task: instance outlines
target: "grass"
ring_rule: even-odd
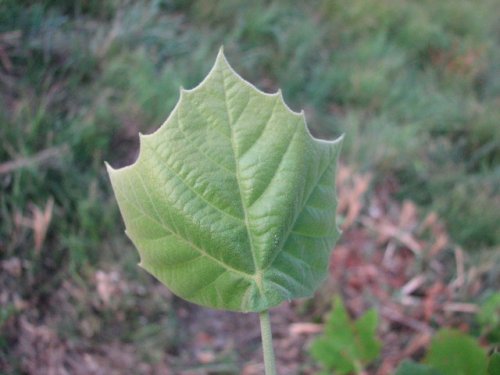
[[[326,137],[346,132],[344,160],[362,170],[372,170],[379,179],[394,175],[400,183],[399,198],[413,200],[429,211],[436,210],[444,217],[454,239],[471,252],[498,248],[500,241],[498,227],[500,207],[500,101],[500,30],[495,18],[495,0],[423,0],[318,0],[298,5],[288,0],[279,3],[222,1],[214,2],[164,0],[127,3],[120,1],[0,0],[0,163],[29,157],[30,165],[0,175],[0,260],[21,259],[23,277],[1,276],[10,293],[0,315],[0,322],[13,312],[16,297],[41,305],[68,277],[86,284],[95,270],[116,266],[138,279],[134,269],[137,260],[122,234],[122,227],[103,166],[105,159],[115,166],[125,165],[134,159],[138,145],[137,133],[155,130],[177,102],[179,86],[192,87],[207,73],[222,43],[230,62],[248,79],[265,91],[274,91],[281,86],[286,100],[295,111],[304,108],[314,135]],[[35,206],[43,209],[51,198],[54,202],[51,222],[41,248],[34,247],[34,232],[18,218],[30,219]],[[142,314],[154,324],[166,324],[153,312],[162,307],[155,302],[149,311],[126,310],[136,317]],[[46,149],[56,149],[56,155],[42,161],[36,158]],[[168,340],[154,329],[138,334]],[[87,301],[79,301],[80,314],[89,314]],[[113,319],[105,313],[99,324]],[[131,306],[140,297],[131,293]],[[124,340],[135,340],[126,330]],[[96,332],[91,339],[102,340]],[[9,344],[0,340],[0,348]]]

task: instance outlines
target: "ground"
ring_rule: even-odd
[[[380,316],[378,335],[384,344],[381,357],[367,369],[369,374],[389,374],[403,357],[422,358],[432,334],[442,327],[456,327],[476,337],[485,349],[495,347],[476,313],[500,286],[499,258],[500,186],[500,110],[500,43],[495,0],[350,0],[316,0],[298,5],[294,2],[183,1],[5,0],[0,1],[0,374],[73,374],[262,373],[257,317],[206,310],[180,301],[138,267],[137,252],[123,234],[123,227],[104,167],[105,160],[116,168],[130,163],[137,157],[138,133],[152,133],[164,120],[177,101],[180,87],[193,88],[207,73],[221,44],[230,63],[247,79],[268,93],[281,88],[286,102],[295,110],[304,109],[312,134],[326,138],[345,134],[338,180],[339,217],[344,232],[331,257],[330,276],[313,298],[286,303],[271,311],[278,363],[282,373],[313,373],[318,367],[308,353],[308,345],[320,334],[334,295],[341,295],[354,318],[373,306]]]

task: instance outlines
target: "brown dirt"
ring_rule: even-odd
[[[329,309],[333,296],[340,293],[353,317],[358,316],[369,307],[377,308],[380,316],[379,335],[383,343],[383,351],[380,359],[368,369],[368,374],[391,374],[402,358],[422,356],[436,328],[450,325],[466,330],[477,307],[471,302],[482,288],[481,276],[489,270],[472,267],[466,254],[450,240],[444,226],[434,212],[423,216],[411,201],[399,202],[392,197],[398,186],[391,178],[378,184],[368,196],[372,176],[355,173],[346,166],[341,166],[338,179],[339,211],[344,218],[342,226],[344,233],[331,258],[331,276],[314,299],[284,303],[271,311],[279,374],[313,374],[317,369],[307,354],[308,345],[322,331],[321,321]],[[68,280],[42,305],[37,301],[24,300],[9,287],[0,291],[0,306],[14,305],[16,310],[3,324],[1,336],[6,340],[0,352],[0,370],[6,374],[54,375],[79,374],[240,374],[250,375],[263,373],[258,320],[256,314],[238,314],[201,308],[182,301],[173,296],[162,286],[155,283],[147,293],[138,281],[128,281],[121,270],[107,267],[88,276],[87,287]],[[147,317],[162,315],[174,319],[173,335],[165,337],[173,342],[153,358],[144,358],[139,344],[131,340],[113,338],[113,332],[125,331],[132,313]],[[1,263],[3,285],[8,286],[19,274],[20,260],[8,259]],[[154,308],[139,302],[154,299]],[[64,324],[76,332],[71,335],[63,330]],[[86,310],[78,311],[83,302]]]

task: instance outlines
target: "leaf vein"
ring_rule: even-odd
[[[181,235],[165,224],[161,219],[157,219],[153,216],[149,215],[146,211],[145,212],[140,204],[134,204],[132,201],[125,198],[127,200],[133,205],[135,206],[136,210],[157,223],[166,231],[170,233],[180,240],[188,244],[192,248],[197,251],[202,255],[220,265],[224,269],[231,272],[237,273],[243,277],[253,279],[254,275],[245,272],[234,268],[226,264],[220,260],[213,256],[204,249],[203,249],[196,244],[189,240],[185,238]]]
[[[203,201],[207,203],[207,204],[223,214],[232,218],[239,222],[243,222],[242,218],[236,216],[230,213],[215,205],[204,197],[203,195],[198,192],[192,187],[170,166],[168,164],[162,157],[160,153],[152,147],[149,147],[150,149],[159,160],[163,162],[163,165],[176,177],[191,191]]]
[[[230,173],[233,174],[234,172],[222,164],[221,164],[215,160],[209,155],[202,151],[185,133],[182,128],[183,120],[182,122],[181,117],[177,111],[176,115],[179,125],[180,126],[176,127],[187,142],[199,153],[216,165],[220,167]],[[207,126],[204,128],[206,129],[209,127]]]
[[[270,123],[273,117],[277,106],[278,100],[276,99],[274,103],[273,107],[268,118],[262,127],[261,130],[254,140],[247,149],[242,151],[240,158],[244,156],[256,145],[263,135],[264,134],[267,127]]]
[[[272,185],[284,160],[285,160],[285,156],[287,155],[291,148],[291,146],[295,138],[295,137],[298,133],[298,128],[296,128],[294,132],[289,141],[285,150],[282,154],[279,162],[276,168],[276,169],[267,185],[266,185],[256,198],[251,202],[249,206],[251,207],[263,196],[264,196],[269,187]]]
[[[232,127],[232,120],[227,101],[227,95],[225,78],[223,72],[220,72],[221,76],[222,86],[224,93],[224,101],[226,108],[227,117],[229,129],[231,145],[235,162],[235,169],[236,177],[240,198],[242,208],[244,215],[244,219],[245,227],[250,246],[250,250],[256,272],[256,284],[261,294],[261,295],[265,297],[265,293],[263,288],[259,265],[257,261],[252,237],[250,232],[249,225],[247,208],[244,202],[242,188],[240,182],[240,173],[238,160],[236,156],[236,149],[234,137],[234,133]]]
[[[195,295],[200,293],[205,290],[211,286],[219,280],[226,272],[226,270],[224,270],[219,274],[212,280],[206,284],[204,284],[201,288],[197,289],[189,296],[187,297],[192,297]]]
[[[298,218],[304,209],[308,202],[311,197],[318,187],[318,182],[320,181],[331,166],[329,161],[323,171],[319,175],[314,184],[314,188],[310,191],[303,204],[301,208],[297,211],[293,221],[288,228],[288,230],[284,237],[283,244],[282,246],[287,242],[289,237],[295,226]],[[273,264],[280,252],[283,251],[283,248],[279,249],[270,260],[268,264],[263,270],[263,272],[267,271]]]

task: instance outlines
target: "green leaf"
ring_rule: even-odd
[[[313,342],[310,350],[313,357],[318,361],[322,363],[327,371],[335,370],[340,374],[345,374],[353,372],[360,372],[365,366],[378,357],[382,345],[376,336],[376,332],[378,321],[378,317],[376,311],[372,309],[368,311],[356,321],[350,319],[340,297],[335,297],[334,304],[330,316],[326,324],[324,334]]]
[[[500,375],[500,353],[493,353],[489,359],[488,370],[488,375]]]
[[[332,142],[313,139],[306,126],[303,113],[292,112],[284,103],[281,93],[265,94],[241,78],[228,64],[221,49],[214,66],[202,83],[191,91],[182,89],[179,102],[165,123],[153,134],[140,136],[140,155],[133,165],[117,170],[107,166],[112,184],[126,227],[127,234],[139,250],[142,266],[182,298],[207,307],[239,311],[263,311],[286,300],[311,295],[326,276],[331,250],[339,234],[336,224],[336,201],[334,180],[341,139]]]
[[[417,363],[410,360],[406,360],[401,363],[396,372],[395,375],[441,375],[442,373],[438,370],[428,365]]]
[[[425,359],[425,362],[440,370],[445,375],[486,375],[488,362],[486,352],[482,349],[474,338],[456,330],[443,329],[438,332],[433,339],[430,347]]]
[[[486,336],[490,343],[500,343],[500,293],[498,292],[493,294],[482,303],[479,311],[476,317],[478,322],[481,326],[482,330],[482,333]]]

